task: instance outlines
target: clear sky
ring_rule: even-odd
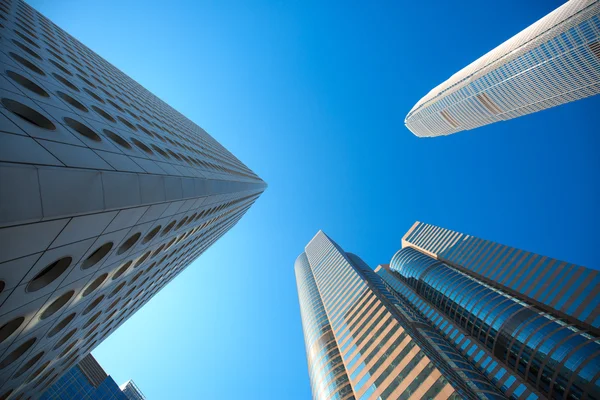
[[[600,122],[600,96],[513,120],[441,138],[417,139],[403,125],[404,117],[418,99],[455,72],[563,3],[555,0],[451,1],[315,1],[217,0],[161,1],[105,0],[30,0],[31,4],[78,39],[209,132],[270,185],[241,222],[148,303],[93,352],[119,384],[132,377],[149,399],[309,399],[310,392],[293,267],[293,261],[320,228],[347,250],[359,255],[372,266],[390,261],[408,227],[419,220],[594,268],[600,265],[597,230],[600,225]]]

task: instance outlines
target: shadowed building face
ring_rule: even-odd
[[[0,99],[0,398],[28,398],[43,392],[99,344],[235,224],[262,193],[267,185],[210,135],[22,1],[0,1],[0,34],[1,38]]]
[[[575,0],[565,4],[453,75],[449,79],[433,89],[417,103],[407,115],[405,121],[406,127],[419,137],[428,137],[446,135],[500,121],[507,120],[600,93],[600,3],[596,0]]]

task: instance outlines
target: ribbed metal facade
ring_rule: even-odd
[[[499,121],[510,119],[600,93],[600,4],[598,0],[571,0],[458,72],[446,81],[433,89],[412,108],[405,120],[406,125],[416,136],[427,137],[451,134]]]
[[[403,240],[403,244],[430,254],[437,259],[471,274],[475,277],[520,297],[544,310],[552,313],[592,331],[596,335],[600,335],[600,272],[587,268],[479,238],[424,223],[416,222]]]
[[[418,315],[390,290],[388,285],[356,255],[345,252],[323,233],[319,232],[306,247],[296,262],[296,272],[311,381],[314,399],[461,399],[502,399],[500,392],[455,350],[445,344],[442,338]],[[335,363],[322,366],[322,356],[314,357],[316,338],[328,335],[324,343],[330,344],[331,359],[335,358]],[[339,383],[326,384],[332,382],[332,375],[340,378]],[[349,382],[350,387],[347,392],[341,392]],[[333,368],[339,368],[338,373],[330,374]]]
[[[591,299],[595,305],[600,297],[596,279],[598,272],[581,267],[574,269],[563,269],[567,264],[516,249],[433,226],[417,222],[403,238],[403,248],[395,254],[388,268],[378,268],[378,273],[394,293],[405,301],[451,346],[459,352],[507,398],[520,399],[548,398],[563,399],[600,399],[600,341],[593,327],[564,304]],[[546,295],[558,290],[558,298],[532,300],[531,293],[521,288],[541,288]],[[518,287],[507,285],[506,277],[521,273]],[[524,275],[533,277],[522,285]]]

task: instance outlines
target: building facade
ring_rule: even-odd
[[[127,398],[127,400],[145,400],[146,398],[141,391],[137,385],[131,380],[130,380],[121,385],[120,388]]]
[[[456,73],[449,79],[433,89],[412,108],[405,120],[406,127],[419,137],[428,137],[446,135],[517,117],[600,93],[600,0],[571,0]]]
[[[502,399],[499,391],[470,365],[458,352],[444,345],[443,340],[412,311],[401,303],[385,285],[384,281],[356,255],[345,252],[322,232],[318,232],[295,262],[295,268],[313,399],[387,399],[430,398],[439,400],[450,399]]]
[[[90,353],[76,365],[69,370],[44,393],[41,396],[39,400],[131,400],[115,382],[102,368]]]
[[[156,293],[239,221],[267,185],[253,172],[203,130],[20,0],[0,0],[0,158],[0,399],[35,396],[42,393],[97,346]]]
[[[320,231],[295,264],[309,370],[314,398],[398,399],[493,398],[528,399],[600,399],[600,342],[596,321],[600,296],[600,283],[598,272],[438,227],[417,222],[403,238],[401,250],[396,253],[388,265],[380,265],[373,271],[356,256],[345,252]],[[404,342],[417,348],[411,352],[402,351]],[[410,357],[421,357],[417,365]]]

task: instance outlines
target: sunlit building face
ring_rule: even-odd
[[[598,336],[598,302],[600,298],[600,280],[596,271],[423,223],[415,223],[402,240],[403,248],[396,253],[389,264],[378,266],[374,271],[355,255],[345,252],[322,232],[317,234],[298,258],[295,265],[310,375],[314,398],[436,398],[496,398],[535,399],[540,398],[591,399],[600,397],[600,346]]]
[[[484,125],[507,120],[594,95],[600,93],[600,2],[593,0],[567,1],[560,7],[454,74],[450,78],[433,89],[416,103],[405,118],[406,127],[419,137],[433,137],[476,128]]]

